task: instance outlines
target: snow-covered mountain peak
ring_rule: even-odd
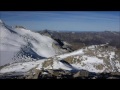
[[[0,18],[0,26],[5,24]]]
[[[23,61],[30,61],[35,59],[36,60],[50,57],[56,55],[57,55],[64,52],[65,51],[60,48],[56,48],[55,46],[57,42],[51,38],[47,36],[43,35],[40,34],[24,28],[13,28],[5,24],[4,25],[0,25],[0,48],[1,56],[0,54],[1,61],[0,66],[13,62],[17,60],[17,62],[22,60]],[[1,22],[3,22],[2,20]]]
[[[3,22],[0,18],[0,23],[4,23]]]

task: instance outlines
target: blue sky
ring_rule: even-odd
[[[120,29],[120,11],[0,11],[0,19],[1,19],[8,25],[13,26],[17,25],[21,25],[27,28],[27,29],[36,30],[43,30],[45,29],[63,31],[67,30],[70,31],[105,31],[103,30],[119,31]]]

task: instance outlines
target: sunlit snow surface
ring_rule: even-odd
[[[60,55],[56,57],[60,58],[60,60],[65,58],[69,56],[79,55],[84,54],[83,49],[79,49],[81,50],[74,51],[74,52],[61,55]]]
[[[35,67],[38,65],[39,65],[39,68],[37,69],[41,69],[40,65],[44,62],[44,60],[40,60],[38,61],[34,61],[21,63],[15,63],[5,67],[6,68],[1,69],[0,72],[0,73],[13,72],[26,72]]]

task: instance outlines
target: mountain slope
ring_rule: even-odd
[[[56,48],[53,47],[53,45],[59,44],[56,41],[51,38],[47,36],[42,35],[31,31],[24,28],[16,27],[18,28],[13,28],[9,26],[8,26],[0,20],[0,49],[1,61],[0,66],[13,62],[17,61],[21,61],[41,59],[50,57],[64,52],[65,50],[60,49]]]
[[[81,50],[74,51],[74,52],[61,55],[59,55],[57,56],[59,60],[62,59],[64,60],[73,66],[78,69],[82,69],[87,70],[91,72],[120,72],[120,56],[119,58],[120,53],[116,54],[118,53],[116,53],[117,49],[111,46],[108,46],[105,44],[101,45],[94,45],[80,49]]]
[[[105,72],[120,72],[120,60],[118,56],[118,54],[116,54],[116,48],[112,47],[109,47],[105,49],[105,45],[94,45],[92,46],[86,47],[76,51],[69,53],[64,54],[51,57],[47,59],[43,59],[36,61],[25,62],[15,63],[9,65],[4,67],[0,70],[0,73],[15,72],[29,72],[30,69],[35,68],[40,70],[43,69],[56,69],[73,70],[86,70],[90,72],[100,73]]]

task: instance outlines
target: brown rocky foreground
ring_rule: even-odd
[[[29,72],[25,73],[14,73],[16,72],[2,74],[0,75],[0,79],[120,79],[120,72],[103,73],[95,73],[89,72],[85,70],[73,71],[61,70],[63,69],[55,70],[50,69],[48,70],[38,70],[34,68],[35,69],[31,69]]]

